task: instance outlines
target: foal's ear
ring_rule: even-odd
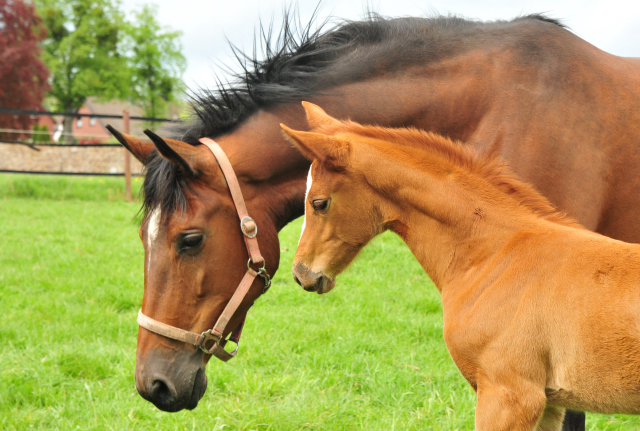
[[[165,158],[179,166],[183,174],[191,177],[195,177],[202,167],[202,154],[197,146],[193,146],[181,141],[166,138],[162,138],[154,133],[147,129],[144,132],[153,142],[159,153]]]
[[[142,139],[140,139],[130,135],[121,133],[108,124],[106,127],[120,143],[140,161],[144,166],[149,155],[155,148],[152,142]]]
[[[327,168],[335,170],[340,170],[346,167],[349,163],[350,146],[348,142],[339,139],[325,134],[312,132],[296,131],[291,129],[284,124],[280,124],[284,135],[307,159],[312,160],[316,159],[322,162]]]
[[[303,101],[302,100],[302,104],[306,112],[308,122],[311,128],[315,129],[323,127],[337,126],[341,126],[344,124],[342,122],[330,116],[321,108],[319,106],[309,102]]]

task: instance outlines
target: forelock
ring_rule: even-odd
[[[161,222],[163,223],[176,211],[186,212],[188,208],[188,202],[187,191],[192,191],[185,177],[181,172],[178,166],[158,154],[156,149],[150,155],[145,166],[146,172],[142,191],[143,195],[143,204],[142,209],[145,219],[154,208],[159,208],[161,212]]]

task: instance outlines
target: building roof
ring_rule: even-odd
[[[128,101],[113,100],[105,102],[100,102],[94,97],[89,97],[85,105],[95,114],[122,115],[124,110],[128,108],[130,116],[145,117],[144,112],[142,108],[133,105]],[[139,137],[147,138],[143,131],[148,128],[153,129],[162,135],[162,130],[168,123],[151,123],[146,121],[136,120],[130,120],[130,127],[129,134]],[[110,125],[119,131],[124,132],[123,119],[100,118],[98,120],[103,126]],[[170,118],[177,120],[179,116],[180,105],[169,105]]]
[[[115,100],[104,102],[98,102],[96,97],[89,97],[85,104],[90,111],[95,114],[118,115],[123,115],[124,110],[128,110],[130,116],[144,116],[144,113],[142,109],[125,101]],[[140,137],[145,137],[143,131],[146,127],[145,123],[141,121],[131,120],[129,134]],[[109,124],[119,131],[124,132],[124,124],[123,119],[102,118],[98,118],[98,120],[103,127]]]

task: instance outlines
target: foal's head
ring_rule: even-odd
[[[330,291],[335,285],[335,277],[346,268],[364,246],[383,229],[383,221],[375,206],[371,205],[373,191],[363,176],[354,171],[355,156],[358,151],[350,141],[351,134],[345,124],[329,116],[317,106],[303,101],[312,132],[295,131],[281,124],[286,137],[309,159],[313,161],[308,176],[305,203],[305,217],[301,235],[293,266],[294,279],[307,291],[315,291],[320,294]]]

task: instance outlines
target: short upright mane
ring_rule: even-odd
[[[261,28],[255,45],[262,47],[262,53],[246,54],[233,48],[242,68],[231,83],[223,84],[219,79],[216,91],[206,90],[194,96],[192,102],[193,120],[178,127],[175,138],[197,146],[199,138],[217,136],[230,131],[258,110],[284,103],[302,100],[341,84],[369,79],[384,70],[390,72],[415,64],[424,64],[463,52],[483,44],[504,43],[505,27],[514,27],[514,43],[518,49],[526,51],[534,48],[530,37],[523,38],[516,30],[520,28],[531,28],[535,31],[545,31],[551,28],[563,27],[561,23],[539,14],[526,15],[510,21],[481,22],[452,16],[447,17],[387,19],[371,12],[363,21],[342,21],[326,32],[321,24],[318,30],[311,31],[315,25],[314,18],[304,27],[297,25],[296,17],[286,13],[280,32],[276,35]],[[186,181],[175,165],[153,152],[148,163],[144,187],[144,213],[155,207],[161,207],[163,218],[188,204],[185,192]],[[535,59],[535,55],[524,55],[523,58]]]
[[[543,196],[530,185],[517,179],[515,175],[506,165],[504,160],[496,157],[487,157],[478,155],[460,142],[455,142],[443,136],[413,128],[387,128],[376,126],[369,126],[349,121],[342,123],[344,128],[325,130],[330,133],[343,132],[352,133],[389,142],[411,147],[417,151],[435,153],[463,171],[483,179],[504,193],[514,198],[519,205],[526,208],[539,217],[560,224],[573,227],[582,227],[578,222],[559,211]],[[416,154],[416,160],[420,154]]]
[[[371,12],[361,21],[341,21],[328,31],[324,31],[325,24],[320,24],[317,30],[311,31],[316,24],[314,17],[303,28],[294,15],[285,13],[280,32],[276,35],[261,26],[253,46],[262,46],[261,54],[255,49],[251,55],[231,46],[242,70],[233,76],[234,82],[225,84],[219,78],[216,91],[206,90],[192,99],[195,120],[182,131],[182,140],[194,144],[203,136],[214,137],[232,129],[259,109],[287,102],[298,101],[338,85],[369,79],[384,70],[390,72],[416,64],[425,64],[485,45],[504,41],[504,27],[532,25],[543,33],[548,26],[566,28],[561,22],[541,14],[530,14],[507,21],[502,20],[485,22],[452,16],[436,16],[428,18],[386,18]],[[528,37],[513,31],[514,43],[521,50],[530,50],[532,45]],[[526,39],[526,43],[516,42],[520,39]]]

